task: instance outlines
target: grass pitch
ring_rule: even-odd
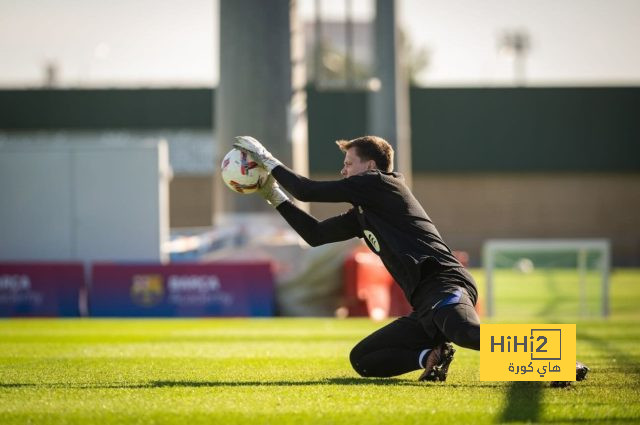
[[[479,353],[459,348],[446,383],[417,383],[418,371],[391,379],[367,379],[358,377],[349,365],[348,352],[356,342],[382,325],[362,319],[319,319],[91,320],[0,320],[0,424],[89,424],[93,423],[158,424],[310,423],[363,424],[388,423],[416,424],[513,423],[640,423],[640,290],[640,272],[621,272],[614,274],[612,284],[612,316],[609,320],[554,317],[551,308],[547,322],[577,323],[578,357],[593,369],[587,380],[567,389],[550,389],[546,383],[479,382]],[[509,322],[507,317],[499,317],[499,322]]]

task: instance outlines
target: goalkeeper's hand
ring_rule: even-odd
[[[269,175],[265,182],[261,184],[260,188],[258,189],[258,193],[271,205],[275,208],[285,201],[290,200],[287,196],[282,190],[278,184],[275,180],[272,175]]]
[[[256,161],[270,173],[274,168],[282,164],[279,160],[274,157],[259,141],[252,137],[248,136],[236,136],[233,146],[239,149],[250,153]]]

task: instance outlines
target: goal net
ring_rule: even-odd
[[[508,239],[488,240],[483,247],[483,266],[485,270],[487,290],[486,299],[487,316],[532,317],[593,316],[598,315],[609,316],[609,289],[610,245],[608,240],[600,239],[528,239],[524,240]]]

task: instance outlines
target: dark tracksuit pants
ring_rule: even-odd
[[[423,368],[419,362],[421,354],[425,350],[447,341],[463,347],[478,350],[480,346],[480,322],[474,307],[477,300],[473,279],[464,268],[441,273],[431,278],[429,284],[422,285],[412,297],[411,303],[415,310],[408,316],[399,318],[360,341],[351,351],[350,360],[355,371],[366,377],[391,377]]]

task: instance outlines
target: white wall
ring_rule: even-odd
[[[27,261],[99,260],[114,261],[164,261],[161,246],[169,237],[168,210],[168,184],[171,172],[168,162],[168,149],[165,141],[138,141],[134,143],[89,143],[85,146],[74,143],[48,146],[41,144],[0,144],[0,260]]]

